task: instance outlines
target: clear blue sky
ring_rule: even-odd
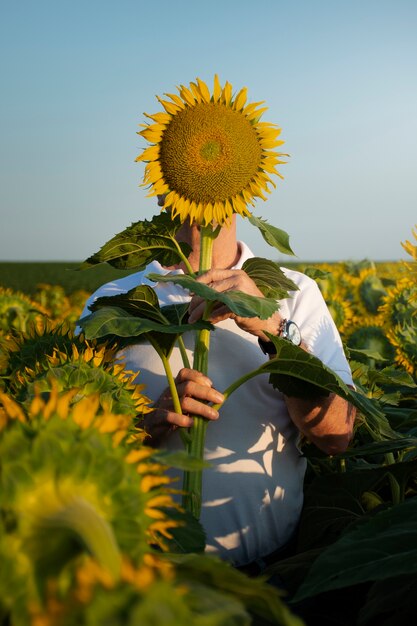
[[[301,260],[390,259],[407,258],[399,243],[411,237],[411,229],[417,222],[417,0],[308,0],[211,0],[207,2],[196,0],[0,0],[0,137],[0,260],[84,260],[113,235],[136,220],[157,212],[141,186],[142,166],[133,161],[145,145],[136,132],[146,113],[162,110],[154,97],[199,77],[211,84],[215,72],[237,90],[247,85],[250,101],[265,100],[269,108],[263,119],[281,125],[291,159],[282,169],[285,179],[265,202],[259,201],[253,212],[288,232],[293,249]],[[258,255],[271,255],[257,231],[242,221],[238,231]]]

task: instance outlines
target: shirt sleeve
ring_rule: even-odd
[[[291,292],[291,297],[281,301],[280,306],[280,312],[283,317],[293,320],[299,326],[303,340],[307,346],[308,350],[334,371],[346,384],[353,385],[351,371],[343,347],[340,335],[318,286],[314,280],[299,272],[282,268],[286,275],[294,281],[299,287],[298,291]]]

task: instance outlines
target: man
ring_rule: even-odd
[[[267,320],[238,317],[221,304],[214,308],[210,320],[217,328],[211,335],[208,376],[183,366],[179,349],[175,349],[170,360],[181,402],[182,415],[174,411],[162,364],[151,345],[139,344],[128,347],[122,353],[127,369],[140,372],[137,380],[146,384],[146,394],[155,401],[155,411],[146,417],[145,428],[156,445],[174,449],[182,446],[177,430],[192,425],[192,415],[200,415],[212,421],[207,428],[205,457],[211,464],[203,473],[203,502],[201,520],[207,535],[207,551],[216,553],[238,566],[245,566],[261,559],[267,561],[291,539],[297,527],[303,500],[303,481],[306,463],[298,448],[300,432],[328,455],[345,451],[351,437],[354,418],[354,408],[338,396],[303,399],[285,397],[269,384],[267,374],[254,377],[235,391],[218,412],[210,404],[222,403],[222,391],[241,376],[258,367],[265,361],[270,345],[265,331],[273,335],[281,334],[291,320],[301,335],[301,346],[318,357],[351,386],[352,379],[338,332],[315,282],[299,272],[285,270],[286,275],[300,287],[280,303],[280,309]],[[245,244],[237,241],[235,219],[230,226],[222,228],[214,243],[212,269],[197,279],[220,292],[238,290],[262,298],[262,294],[251,279],[241,268],[244,261],[253,255]],[[162,305],[190,301],[190,323],[200,318],[203,311],[203,301],[171,283],[154,283],[145,277],[150,273],[183,272],[181,265],[166,268],[154,261],[145,270],[104,286],[89,299],[83,315],[89,314],[87,306],[97,297],[124,292],[139,284],[148,284],[154,288]],[[200,234],[198,226],[184,223],[177,237],[192,246],[189,262],[194,270],[198,271]],[[193,334],[186,333],[183,341],[192,360]]]

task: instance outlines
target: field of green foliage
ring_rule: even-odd
[[[344,455],[329,458],[305,441],[302,449],[308,460],[304,508],[294,554],[270,567],[265,578],[251,578],[204,552],[204,533],[198,522],[172,500],[176,489],[165,472],[169,466],[190,468],[190,460],[146,447],[136,418],[153,409],[145,391],[114,359],[116,347],[111,341],[97,342],[74,336],[73,329],[88,296],[99,284],[123,274],[107,266],[84,272],[73,271],[77,264],[0,264],[0,626],[185,626],[286,625],[389,626],[414,623],[417,608],[417,327],[417,247],[407,242],[408,262],[377,264],[370,261],[305,265],[299,268],[316,279],[342,336],[359,394],[364,398],[364,412],[358,414],[353,441]],[[273,584],[278,579],[282,592]]]

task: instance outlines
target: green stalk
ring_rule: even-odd
[[[244,375],[235,381],[225,390],[222,393],[225,399],[222,403],[215,404],[211,405],[217,410],[223,405],[233,392],[239,388],[243,384],[252,378],[258,375],[263,373],[264,365],[262,365],[254,370],[253,370]],[[268,361],[264,364],[268,366]]]
[[[177,342],[180,352],[183,364],[186,368],[190,369],[191,366],[188,357],[184,343],[182,336],[178,336]]]
[[[161,359],[165,372],[167,379],[168,384],[173,402],[174,411],[179,414],[182,414],[182,409],[176,386],[175,381],[170,364],[169,359],[159,347],[157,343],[152,340],[151,336],[148,335],[148,339],[149,341],[156,351]],[[181,438],[183,442],[184,446],[188,446],[190,439],[189,435],[184,428],[180,428],[179,431]]]
[[[174,239],[173,240],[174,244],[175,244],[178,251],[178,253],[188,272],[190,276],[194,277],[196,275],[195,274],[192,267],[188,260],[188,258],[184,255],[178,242]]]
[[[184,508],[192,513],[197,519],[200,517],[202,496],[202,470],[184,471],[183,489],[184,493],[183,500],[183,504]],[[199,416],[193,416],[193,426],[189,429],[190,437],[190,441],[187,447],[188,454],[199,459],[204,459],[204,446],[206,430],[208,422],[206,419]],[[203,273],[211,269],[213,244],[217,236],[220,229],[213,230],[211,225],[207,226],[201,226],[200,233],[200,251],[199,274]],[[196,338],[194,355],[193,368],[206,375],[208,370],[208,360],[210,337],[210,331],[206,329],[199,331]],[[203,317],[203,319],[207,319],[210,315],[212,309],[213,303],[207,303]]]

